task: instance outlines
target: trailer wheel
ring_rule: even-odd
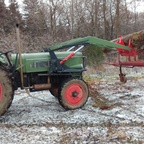
[[[0,116],[4,114],[8,109],[11,105],[13,98],[14,94],[13,85],[12,87],[12,82],[7,73],[7,72],[1,69],[0,70]]]
[[[119,74],[120,82],[125,83],[127,82],[127,79],[125,74]]]
[[[68,80],[63,83],[59,91],[59,93],[58,98],[59,102],[63,108],[64,107],[67,110],[72,110],[83,107],[87,101],[88,97],[88,89],[86,84],[83,80],[75,79],[70,79],[72,80]]]

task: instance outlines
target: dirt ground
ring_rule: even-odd
[[[87,103],[83,108],[71,111],[66,111],[59,105],[58,100],[49,93],[49,91],[33,92],[30,96],[24,91],[20,90],[16,91],[12,105],[8,111],[4,116],[0,117],[0,143],[3,144],[65,144],[117,144],[121,143],[140,144],[144,143],[144,94],[143,90],[144,86],[144,78],[142,73],[136,73],[128,77],[127,83],[123,84],[119,82],[116,75],[106,76],[102,76],[98,78],[95,82],[94,87],[97,92],[97,96],[103,98],[108,101],[101,101],[108,107],[104,108],[100,107],[99,103],[95,97],[90,96]],[[92,77],[96,77],[93,74]]]

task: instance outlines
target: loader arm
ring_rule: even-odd
[[[50,46],[50,47],[45,49],[45,51],[52,51],[59,50],[65,48],[69,48],[73,46],[77,46],[82,45],[84,46],[89,45],[94,45],[99,48],[104,48],[115,49],[116,51],[116,48],[120,48],[122,49],[129,50],[131,49],[127,46],[125,46],[118,44],[105,40],[95,37],[91,36],[87,36],[87,37],[72,39],[73,40],[68,40],[68,41],[53,45],[54,46]]]
[[[56,44],[45,49],[44,50],[45,52],[49,52],[50,56],[51,59],[50,64],[51,65],[49,73],[58,72],[77,72],[77,71],[81,72],[86,70],[85,67],[85,65],[82,70],[69,69],[69,68],[65,66],[65,62],[75,55],[76,53],[82,49],[87,45],[94,45],[98,48],[107,48],[117,50],[115,49],[120,48],[126,50],[130,50],[128,46],[125,46],[118,44],[105,40],[96,37],[88,36],[86,37],[73,39],[68,41],[57,44]],[[64,48],[69,50],[66,51],[70,51],[72,52],[64,58],[60,60],[61,59],[58,59],[54,51],[62,49],[64,49]],[[74,51],[72,51],[71,50],[76,47],[76,50]]]

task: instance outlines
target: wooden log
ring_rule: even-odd
[[[144,45],[144,30],[140,30],[142,31],[135,32],[127,35],[122,36],[122,40],[124,41],[125,45],[128,45],[130,39],[131,41],[131,42],[134,47],[134,48],[139,49]],[[115,42],[119,40],[119,38],[115,39],[110,41]]]

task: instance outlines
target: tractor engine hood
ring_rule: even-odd
[[[44,54],[44,52],[42,53],[25,53],[21,54],[22,59],[22,63],[23,67],[22,68],[24,73],[39,72],[48,72],[50,67],[50,63],[51,57],[50,59],[50,54],[46,52]],[[65,65],[69,67],[70,68],[78,69],[82,69],[83,65],[81,64],[83,64],[82,53],[80,52],[76,53],[72,58],[65,62]],[[16,65],[16,69],[18,70],[20,69],[19,62],[19,58],[15,58],[17,57],[17,54],[12,54],[11,56],[12,64]],[[72,52],[55,52],[56,55],[59,60],[61,60],[65,57],[71,53]]]

